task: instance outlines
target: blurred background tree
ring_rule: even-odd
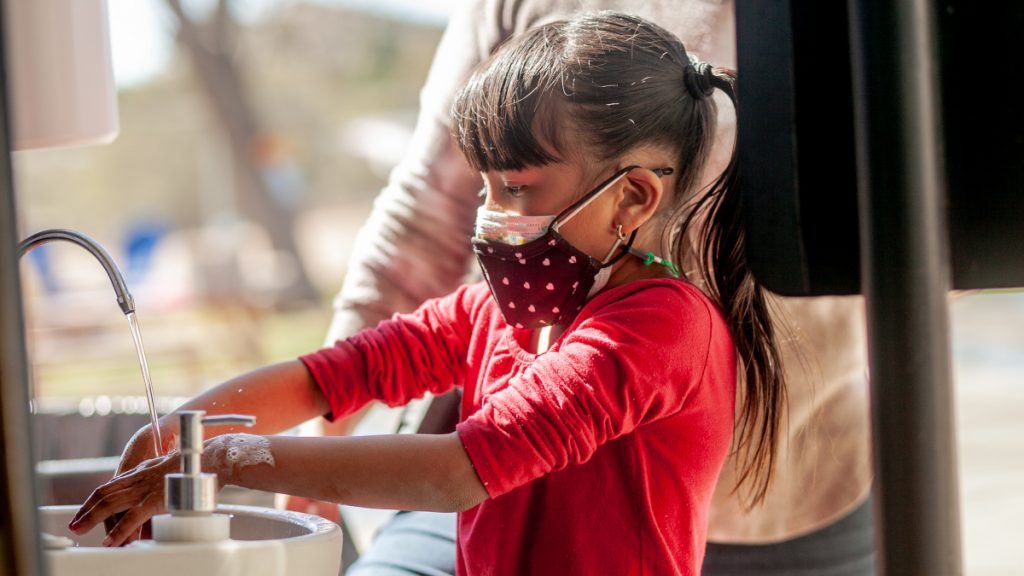
[[[49,227],[75,228],[100,240],[125,271],[136,299],[158,396],[186,395],[242,370],[311,349],[320,343],[330,317],[329,299],[340,287],[352,240],[394,163],[401,157],[415,118],[419,92],[445,21],[445,7],[431,11],[397,0],[366,3],[339,1],[111,0],[115,70],[119,80],[120,134],[111,145],[21,152],[14,155],[21,235]],[[96,394],[142,394],[129,336],[96,263],[71,248],[53,245],[41,250],[22,266],[37,388],[55,410]],[[129,39],[164,34],[167,60],[148,74],[126,82],[116,64],[134,46],[124,41],[126,28]],[[156,24],[148,29],[137,17],[126,25],[118,16],[148,3]]]
[[[316,291],[310,281],[298,252],[294,232],[296,213],[304,182],[293,168],[293,178],[274,177],[287,167],[288,157],[273,152],[273,136],[264,134],[257,116],[250,102],[250,94],[243,85],[241,57],[236,49],[238,26],[232,14],[229,0],[219,0],[205,19],[196,18],[185,12],[179,0],[167,0],[167,4],[178,20],[177,38],[189,55],[193,73],[217,119],[230,152],[229,157],[236,176],[234,186],[236,203],[242,216],[263,228],[267,233],[276,258],[271,265],[289,271],[274,295],[278,305],[316,300]]]

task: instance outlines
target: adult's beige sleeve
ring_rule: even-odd
[[[343,285],[334,302],[335,313],[327,338],[328,343],[351,335],[363,328],[372,326],[396,312],[410,312],[426,299],[450,293],[460,284],[469,269],[471,250],[469,241],[482,181],[468,166],[449,134],[450,108],[454,95],[477,64],[488,56],[493,46],[485,37],[495,37],[495,22],[485,16],[486,6],[481,2],[464,2],[453,14],[436,52],[427,80],[420,94],[420,111],[410,146],[402,160],[391,173],[388,183],[375,201],[370,217],[359,232]]]

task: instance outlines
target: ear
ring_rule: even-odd
[[[663,179],[649,169],[643,168],[638,168],[633,170],[623,179],[616,207],[615,225],[622,225],[624,232],[627,236],[646,222],[653,216],[661,202],[664,194]]]

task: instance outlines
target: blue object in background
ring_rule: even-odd
[[[36,269],[46,293],[50,294],[55,293],[59,290],[59,283],[51,265],[50,250],[49,246],[43,245],[37,247],[26,254],[32,264]]]
[[[132,225],[124,235],[124,252],[126,260],[124,264],[126,281],[130,286],[143,281],[152,267],[153,255],[157,246],[166,235],[168,228],[164,223],[153,220],[145,220]]]

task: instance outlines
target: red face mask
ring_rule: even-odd
[[[573,246],[558,232],[559,228],[620,179],[638,166],[629,166],[619,171],[557,215],[543,235],[524,244],[514,245],[490,239],[476,238],[472,240],[473,248],[495,301],[498,305],[507,323],[518,328],[536,329],[547,326],[569,323],[582,308],[586,300],[604,286],[610,276],[611,266],[628,253],[636,234],[635,230],[624,244],[617,239],[603,262],[599,261]],[[670,167],[653,170],[658,176],[671,173]]]

